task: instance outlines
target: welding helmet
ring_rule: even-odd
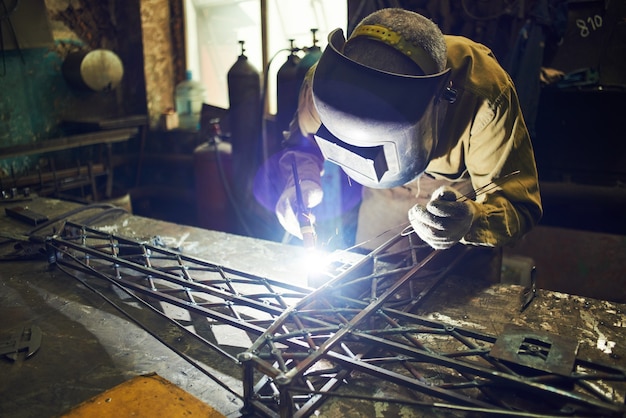
[[[322,124],[315,135],[315,139],[325,158],[341,167],[355,181],[367,187],[376,188],[390,188],[405,184],[414,179],[426,169],[437,140],[439,102],[443,95],[452,96],[454,91],[449,88],[450,69],[423,76],[405,75],[383,71],[358,63],[342,53],[346,41],[341,28],[329,33],[328,44],[317,64],[313,77],[312,86],[313,100]],[[386,29],[377,26],[361,29],[376,31],[377,36]],[[392,31],[386,31],[383,36],[398,36]],[[422,62],[426,53],[422,51]],[[432,67],[436,66],[431,58]]]

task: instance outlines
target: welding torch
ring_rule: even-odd
[[[292,161],[292,167],[297,201],[296,216],[302,236],[305,249],[306,248],[315,248],[316,244],[316,234],[314,226],[314,219],[308,207],[304,203],[300,181],[297,168],[295,157]]]

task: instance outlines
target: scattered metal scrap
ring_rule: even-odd
[[[247,333],[255,343],[234,358],[208,334],[198,336],[211,348],[241,366],[243,370],[243,416],[309,417],[329,399],[353,398],[373,402],[390,402],[425,408],[508,416],[622,416],[626,410],[622,396],[607,394],[599,388],[598,383],[626,382],[626,372],[614,366],[597,364],[577,357],[577,343],[552,335],[524,329],[508,329],[499,337],[427,319],[412,313],[423,298],[439,284],[454,260],[444,269],[430,268],[443,253],[436,250],[420,257],[414,246],[402,254],[386,254],[386,250],[407,237],[397,236],[354,264],[340,266],[328,273],[327,282],[315,290],[232,269],[159,247],[106,233],[78,224],[67,222],[62,232],[47,241],[47,251],[50,262],[109,282],[151,305],[166,304],[207,319],[212,326],[225,325]],[[384,398],[361,391],[371,383],[386,388]]]
[[[26,359],[34,355],[39,349],[41,345],[42,336],[41,329],[35,325],[30,326],[25,326],[15,329],[10,337],[0,342],[0,356],[4,356],[13,361],[17,361],[19,353],[24,353]]]

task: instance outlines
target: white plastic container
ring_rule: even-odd
[[[179,122],[179,128],[183,130],[192,131],[198,131],[199,129],[202,106],[205,101],[206,90],[200,82],[193,80],[192,73],[189,69],[186,73],[187,79],[176,86],[175,92],[176,110],[178,114]]]

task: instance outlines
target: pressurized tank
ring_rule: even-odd
[[[301,84],[306,74],[311,67],[316,64],[319,60],[322,54],[321,48],[317,44],[317,40],[316,35],[317,29],[311,29],[312,37],[312,46],[307,48],[306,47],[306,52],[298,64],[296,70],[298,79]]]
[[[229,110],[229,116],[232,150],[234,190],[244,200],[250,193],[253,176],[259,163],[259,150],[261,138],[262,107],[261,100],[261,79],[259,71],[249,62],[248,58],[244,53],[244,41],[239,41],[241,48],[241,53],[235,63],[229,70],[227,76],[228,89],[230,105]]]
[[[297,50],[294,46],[294,40],[290,38],[290,53],[285,63],[280,68],[277,73],[277,115],[276,119],[277,131],[279,134],[289,129],[289,125],[297,109],[299,92],[301,83],[298,76],[298,68],[301,58],[296,54]]]

